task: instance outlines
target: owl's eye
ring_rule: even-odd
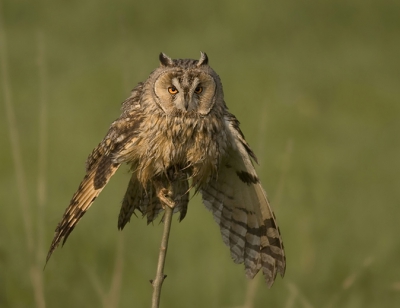
[[[204,89],[200,86],[198,86],[196,87],[194,92],[197,94],[200,94],[203,90]]]
[[[173,86],[168,88],[168,92],[173,95],[174,95],[178,93],[178,89],[177,91],[176,87]]]

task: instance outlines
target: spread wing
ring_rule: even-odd
[[[66,242],[67,238],[81,218],[89,208],[108,182],[111,177],[116,171],[121,164],[113,163],[111,155],[106,153],[110,150],[104,147],[104,142],[102,142],[93,152],[89,158],[91,162],[84,178],[72,198],[68,207],[65,212],[61,221],[56,228],[54,237],[50,249],[48,253],[46,262],[48,261],[55,248],[59,245],[60,241]]]
[[[113,122],[106,136],[100,144],[93,150],[86,163],[86,174],[72,198],[63,216],[61,221],[56,228],[54,237],[49,250],[46,261],[47,262],[55,249],[62,240],[63,245],[76,225],[98,196],[119,167],[123,161],[119,159],[118,154],[134,142],[137,135],[138,128],[143,120],[140,111],[140,105],[131,103],[128,111],[126,107],[120,118]],[[132,95],[124,104],[132,100]],[[131,93],[135,94],[135,90]]]
[[[230,247],[231,255],[235,263],[244,263],[247,278],[253,278],[262,269],[268,287],[272,285],[278,272],[283,277],[285,272],[286,262],[283,244],[279,229],[265,193],[261,185],[250,158],[256,159],[244,138],[239,128],[239,122],[231,115],[226,118],[231,146],[221,164],[217,178],[211,181],[201,189],[202,198],[205,205],[213,214],[215,221],[219,224],[224,243]]]

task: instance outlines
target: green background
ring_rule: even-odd
[[[0,131],[0,307],[149,307],[152,289],[149,280],[154,279],[162,225],[146,226],[146,220],[134,217],[122,233],[117,230],[117,214],[129,177],[127,166],[120,170],[76,228],[63,249],[57,249],[43,272],[44,260],[56,226],[83,176],[85,158],[103,137],[112,121],[119,116],[120,104],[138,82],[144,80],[158,64],[158,54],[162,51],[174,58],[199,58],[200,51],[207,52],[211,64],[223,80],[226,103],[242,123],[241,127],[260,162],[257,170],[277,216],[287,253],[287,270],[284,279],[278,278],[272,289],[267,289],[260,274],[252,284],[246,280],[243,267],[232,262],[212,216],[195,196],[182,223],[174,219],[165,272],[168,276],[162,290],[161,307],[394,307],[400,306],[400,176],[400,99],[400,2],[396,0],[374,1],[259,0],[241,1],[53,1],[1,0],[0,5],[1,38]]]

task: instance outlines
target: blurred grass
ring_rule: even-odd
[[[43,231],[44,255],[55,227],[84,173],[84,163],[87,156],[104,135],[111,121],[118,117],[120,104],[138,82],[144,80],[158,64],[157,54],[162,51],[175,58],[182,57],[198,58],[200,50],[207,52],[212,66],[223,79],[226,101],[230,109],[240,120],[246,137],[258,154],[260,162],[258,170],[275,209],[284,239],[288,261],[287,275],[269,290],[259,281],[253,307],[393,307],[400,304],[399,229],[400,86],[400,26],[398,1],[344,1],[326,2],[307,0],[267,1],[253,0],[241,3],[229,1],[206,1],[200,4],[174,0],[166,2],[96,1],[3,1],[0,5],[2,23],[7,40],[8,79],[19,132],[32,215],[37,214],[37,188],[40,126],[38,122],[42,96],[37,62],[38,52],[38,31],[43,35],[47,81],[47,190]],[[242,267],[232,263],[212,217],[196,197],[191,204],[187,218],[180,224],[173,222],[170,247],[165,271],[168,275],[162,294],[162,307],[240,307],[245,301],[247,284]],[[117,214],[129,176],[126,168],[118,173],[73,233],[65,247],[54,254],[43,275],[47,307],[98,307],[105,303],[98,291],[109,294],[118,248]],[[28,273],[30,261],[23,226],[4,103],[4,88],[0,88],[0,140],[1,144],[0,185],[1,214],[0,235],[0,307],[32,307],[36,305]],[[119,307],[149,306],[152,289],[148,281],[154,277],[161,231],[161,225],[147,226],[144,220],[134,218],[123,232],[123,268]],[[35,235],[39,228],[34,215],[32,219]]]

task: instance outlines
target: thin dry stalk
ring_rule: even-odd
[[[360,281],[360,276],[371,266],[374,260],[373,256],[368,256],[364,261],[362,267],[359,268],[346,277],[342,283],[342,288],[337,291],[331,298],[324,307],[328,308],[332,308],[333,307],[338,306],[337,302],[346,295],[355,284],[359,279]]]
[[[259,279],[254,279],[249,281],[248,280],[246,294],[245,298],[245,302],[243,306],[241,307],[246,308],[250,308],[254,307],[254,304],[257,287],[259,283]]]
[[[39,126],[38,159],[37,198],[38,207],[37,214],[37,227],[38,229],[36,251],[37,249],[37,261],[40,265],[44,259],[43,250],[43,240],[44,236],[43,225],[45,210],[45,206],[47,202],[47,182],[46,178],[47,170],[47,140],[48,142],[47,133],[47,112],[48,100],[47,96],[48,90],[47,80],[48,82],[45,58],[45,40],[42,32],[38,30],[37,35],[38,54],[37,63],[39,75],[40,87]]]
[[[36,307],[42,308],[46,307],[43,284],[43,278],[41,269],[37,261],[40,256],[41,250],[39,246],[35,245],[35,241],[32,221],[30,213],[30,208],[25,171],[22,160],[22,153],[20,145],[20,141],[15,114],[12,101],[11,88],[9,82],[7,55],[7,45],[6,34],[2,22],[2,12],[0,7],[0,50],[1,82],[4,95],[4,100],[6,112],[7,123],[9,128],[9,134],[12,154],[16,176],[18,193],[20,200],[21,213],[24,227],[27,250],[29,273],[33,290]]]
[[[290,293],[291,294],[301,303],[302,307],[307,308],[312,308],[314,307],[308,300],[300,291],[298,287],[293,283],[288,282],[287,285],[288,288]]]
[[[101,301],[103,308],[119,307],[120,293],[122,283],[123,265],[123,253],[124,249],[123,242],[123,233],[120,233],[118,237],[116,255],[113,273],[110,286],[107,293],[100,282],[100,279],[96,276],[94,272],[87,269],[86,270],[91,282],[94,289]]]
[[[297,289],[289,288],[289,295],[286,302],[285,307],[286,308],[290,308],[294,307],[294,305],[298,296],[298,294]]]
[[[118,307],[120,298],[120,292],[122,284],[123,268],[124,262],[124,250],[123,233],[118,234],[117,251],[116,258],[115,260],[113,274],[109,291],[107,297],[107,307]]]
[[[15,114],[13,106],[11,88],[9,82],[7,55],[7,45],[5,29],[2,23],[3,20],[1,6],[0,7],[0,65],[2,89],[6,113],[7,125],[9,129],[9,136],[11,144],[11,148],[16,177],[18,194],[20,201],[20,206],[25,234],[26,243],[29,256],[32,256],[33,252],[34,243],[33,243],[32,222],[30,218],[30,212],[29,199],[28,197],[25,172],[22,161],[22,157],[20,143]]]
[[[42,308],[46,308],[46,304],[44,292],[43,275],[43,270],[37,265],[34,265],[30,266],[30,276],[33,288],[36,307]]]
[[[99,297],[103,307],[106,307],[107,299],[107,295],[100,282],[100,279],[96,276],[94,272],[86,267],[84,269],[89,278],[93,288],[97,295]]]
[[[45,52],[44,37],[42,33],[38,31],[37,36],[38,55],[37,59],[40,87],[39,126],[38,158],[37,199],[37,205],[38,205],[36,214],[37,220],[37,236],[35,244],[35,261],[31,267],[31,278],[34,283],[34,292],[35,300],[39,307],[46,307],[44,292],[44,286],[42,265],[44,260],[43,247],[44,229],[43,231],[44,221],[45,205],[47,201],[46,163],[47,159],[47,79],[45,63]]]
[[[152,304],[152,308],[157,308],[159,307],[161,292],[162,285],[166,276],[164,273],[164,268],[167,251],[169,237],[171,226],[173,211],[174,210],[165,204],[164,227],[159,256],[157,268],[156,278],[152,282],[153,287]]]

